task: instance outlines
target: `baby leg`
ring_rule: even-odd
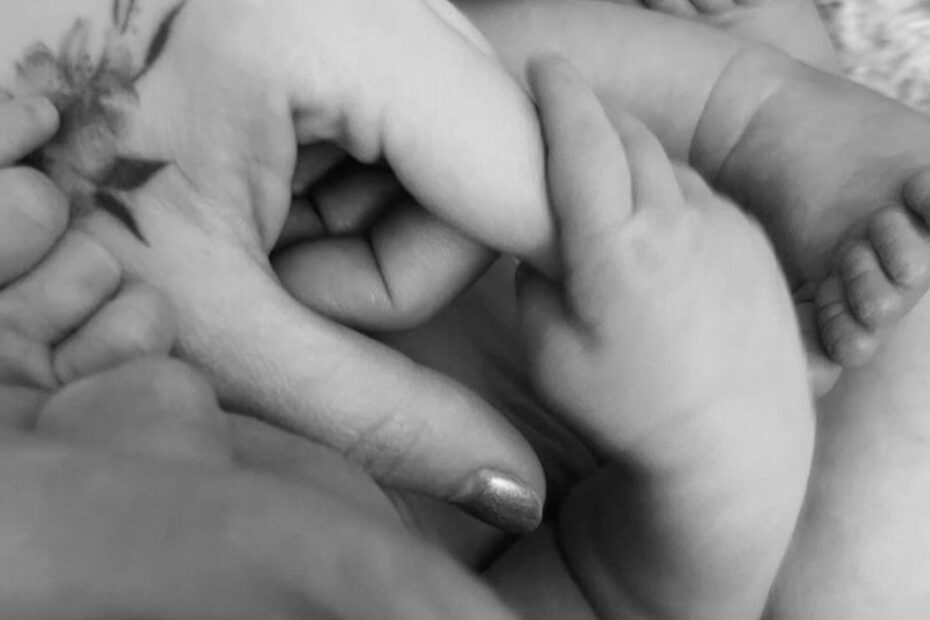
[[[927,529],[930,497],[925,490],[930,482],[930,454],[927,449],[930,388],[926,379],[930,370],[930,304],[926,298],[889,334],[886,346],[867,367],[845,372],[833,393],[819,403],[817,445],[808,494],[794,542],[786,560],[767,619],[814,618],[821,620],[908,620],[930,617],[930,536]]]
[[[833,358],[849,366],[865,361],[877,347],[877,330],[897,321],[930,287],[930,246],[922,240],[927,231],[919,216],[930,210],[930,192],[923,172],[930,163],[930,122],[906,108],[835,76],[795,61],[776,50],[681,20],[629,7],[600,2],[511,0],[502,2],[476,1],[461,5],[495,45],[504,61],[521,78],[527,58],[544,53],[561,53],[582,70],[609,107],[631,110],[647,123],[673,157],[689,162],[716,186],[757,216],[770,234],[793,284],[817,286],[821,340]]]
[[[705,24],[751,41],[772,45],[797,59],[821,69],[832,71],[838,70],[838,61],[831,41],[813,0],[613,0],[624,4],[643,7]]]

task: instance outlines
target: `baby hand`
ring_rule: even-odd
[[[563,62],[536,63],[530,72],[548,143],[550,198],[559,228],[564,277],[560,287],[525,269],[517,288],[535,385],[556,411],[603,456],[609,465],[570,497],[560,517],[564,553],[582,587],[598,609],[648,610],[662,617],[758,617],[791,535],[803,497],[812,452],[813,418],[798,327],[784,279],[763,233],[736,208],[711,192],[697,174],[671,164],[655,137],[631,116],[615,116],[613,128],[595,96]]]

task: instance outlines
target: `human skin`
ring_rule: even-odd
[[[218,409],[212,389],[195,372],[175,362],[145,360],[77,383],[73,389],[84,392],[83,402],[67,389],[50,403],[33,435],[6,430],[0,445],[2,503],[0,518],[4,580],[0,588],[0,603],[9,615],[25,619],[62,620],[93,617],[225,618],[485,618],[513,618],[488,590],[443,556],[404,531],[395,519],[384,517],[390,506],[372,501],[371,480],[340,457],[267,426],[255,430],[253,420],[236,419],[243,432],[229,431],[230,417]],[[261,473],[250,470],[248,453],[234,452],[232,434],[250,445],[274,445],[279,462],[268,458],[256,464]],[[406,585],[420,583],[415,592]]]
[[[632,386],[671,382],[668,390],[649,389],[641,395],[655,407],[653,416],[625,407],[609,415],[602,399],[617,401],[562,341],[541,337],[582,327],[550,313],[559,295],[537,275],[520,284],[522,314],[536,375],[562,417],[609,464],[574,491],[558,516],[560,557],[551,528],[523,540],[491,571],[491,579],[527,617],[590,617],[592,607],[604,614],[648,613],[667,599],[667,588],[685,588],[680,609],[664,609],[658,617],[744,617],[762,605],[803,493],[804,459],[774,457],[785,448],[798,458],[811,424],[800,344],[784,284],[764,238],[735,208],[720,201],[694,176],[676,175],[653,137],[635,123],[621,128],[623,150],[604,117],[590,119],[598,104],[576,77],[548,66],[539,69],[538,87],[552,147],[553,192],[564,232],[566,276],[574,309],[591,322],[591,352],[622,394],[633,395]],[[144,360],[73,383],[54,395],[37,418],[38,443],[14,436],[1,455],[9,460],[2,477],[18,511],[35,509],[0,521],[13,535],[43,540],[39,552],[55,559],[52,573],[22,572],[24,581],[50,575],[48,588],[23,597],[18,580],[8,584],[21,617],[65,618],[118,613],[189,617],[307,614],[365,617],[508,617],[489,594],[462,576],[447,572],[448,559],[400,534],[394,509],[365,476],[303,441],[221,412],[205,382],[179,363]],[[687,278],[690,267],[707,276],[726,263],[703,242],[719,236],[742,239],[741,275],[752,277],[761,295],[737,296],[717,290],[721,283],[733,284],[733,270],[723,270],[689,294],[708,301],[690,307],[700,319],[683,340],[679,321],[648,308],[672,294],[689,296],[685,287],[643,286],[656,271],[641,272],[646,246],[682,240],[676,230],[694,237],[696,247],[677,244],[675,263],[689,268],[661,272]],[[615,552],[638,523],[615,516],[637,500],[647,500],[642,517],[667,527],[645,527],[641,557]],[[610,327],[597,319],[604,308],[589,295],[608,300],[615,294],[648,312],[653,328],[617,323],[618,312],[608,312]],[[557,403],[571,385],[593,380],[584,409]],[[709,375],[692,360],[698,350],[740,368],[737,377],[722,365]],[[719,337],[738,318],[756,326],[751,340]],[[763,514],[771,535],[748,545],[740,532],[753,531],[757,515]],[[677,411],[681,399],[693,401],[695,380],[707,381],[700,410]],[[607,290],[583,286],[593,268],[616,284]],[[656,345],[657,364],[642,365],[643,357],[629,352],[648,343]],[[28,568],[37,551],[34,545],[7,555]],[[628,220],[608,235],[589,235],[606,229],[597,217],[617,218]],[[621,466],[618,455],[626,452],[643,467],[639,476]],[[720,463],[716,441],[725,441],[735,462]],[[288,482],[241,471],[250,466],[273,472]],[[81,448],[63,449],[49,439],[92,450],[96,460],[87,461]],[[760,337],[772,354],[759,358],[752,349]],[[721,565],[719,559],[743,555],[751,547],[751,559]],[[82,601],[76,602],[62,582],[81,589]],[[713,532],[725,533],[725,543],[707,546]],[[94,523],[76,539],[72,523]],[[600,201],[600,206],[565,203],[573,198]],[[632,186],[638,187],[633,204],[622,196]],[[81,580],[92,565],[95,587]],[[171,522],[172,536],[166,542],[162,523]],[[389,561],[372,563],[372,548]],[[621,373],[624,359],[639,371]],[[242,581],[259,569],[264,579]],[[560,562],[568,557],[575,580]],[[615,336],[633,348],[615,347]],[[113,532],[109,517],[124,525]],[[626,254],[628,244],[644,251]],[[584,183],[599,178],[603,188]],[[548,354],[559,351],[555,366]]]
[[[371,479],[335,453],[259,422],[221,411],[212,387],[197,371],[166,357],[178,334],[175,312],[158,293],[135,283],[122,282],[118,263],[105,249],[79,230],[66,230],[68,203],[51,182],[33,170],[12,166],[57,129],[58,116],[48,100],[0,101],[0,187],[0,483],[1,608],[11,617],[42,620],[96,617],[221,618],[354,617],[365,618],[510,617],[493,596],[444,557],[401,530],[397,513]],[[399,585],[411,582],[428,586],[418,595]],[[331,578],[345,570],[352,578]]]
[[[901,324],[889,332],[886,346],[869,365],[843,375],[833,392],[818,403],[817,444],[809,494],[797,533],[773,597],[771,618],[865,619],[878,617],[899,620],[924,617],[930,609],[930,588],[927,581],[929,541],[925,522],[930,506],[924,489],[930,474],[930,461],[926,448],[928,404],[930,397],[926,379],[930,368],[930,305],[924,300]]]
[[[771,45],[784,51],[798,60],[827,71],[838,72],[840,68],[838,59],[816,4],[808,0],[642,0],[610,0],[621,4],[649,9],[684,19],[692,20],[746,39]]]
[[[703,568],[677,573],[669,568],[688,563],[677,552],[714,529],[701,526],[727,513],[723,503],[711,502],[714,507],[702,517],[691,511],[682,524],[678,522],[688,501],[676,493],[664,495],[657,490],[664,485],[654,480],[644,483],[643,479],[617,468],[601,468],[592,455],[597,453],[603,461],[627,442],[623,434],[639,424],[612,407],[652,380],[636,375],[638,368],[662,368],[653,379],[668,376],[673,381],[687,376],[689,371],[680,369],[675,362],[652,364],[644,363],[661,355],[662,346],[650,338],[643,338],[649,349],[641,354],[630,353],[638,339],[633,335],[622,348],[635,362],[628,373],[618,371],[607,353],[596,363],[577,369],[570,381],[561,374],[570,372],[578,363],[571,355],[575,348],[551,344],[560,354],[547,357],[550,362],[540,361],[538,350],[520,354],[516,336],[518,323],[510,296],[507,265],[500,265],[490,277],[430,324],[415,332],[385,336],[385,341],[400,348],[420,361],[449,373],[476,389],[516,419],[521,429],[533,438],[533,442],[552,477],[550,492],[554,507],[553,518],[542,530],[517,542],[493,566],[486,575],[511,605],[528,618],[561,618],[630,617],[680,617],[727,617],[752,617],[760,614],[787,544],[803,494],[812,441],[813,418],[805,387],[799,350],[795,348],[786,355],[790,362],[782,363],[764,355],[765,361],[756,354],[756,350],[765,350],[772,354],[787,343],[797,343],[797,327],[792,320],[786,292],[765,243],[741,247],[740,256],[761,270],[748,270],[755,283],[767,282],[775,288],[774,298],[766,295],[761,311],[748,313],[762,322],[773,313],[780,314],[782,329],[771,332],[757,324],[757,332],[773,334],[779,343],[751,347],[745,358],[728,354],[720,355],[722,359],[739,359],[741,368],[728,379],[759,365],[771,363],[774,367],[758,374],[773,383],[757,388],[755,396],[759,397],[770,389],[779,395],[770,401],[783,404],[785,410],[772,416],[776,430],[782,422],[796,431],[796,435],[786,428],[772,432],[760,432],[758,424],[741,439],[733,438],[726,440],[726,449],[704,451],[695,447],[694,438],[702,433],[687,431],[691,450],[679,445],[665,454],[671,459],[687,459],[688,454],[725,454],[737,460],[750,455],[769,454],[768,465],[760,468],[747,463],[731,463],[727,470],[743,472],[751,479],[753,471],[767,481],[762,484],[750,483],[736,494],[735,505],[743,506],[742,515],[752,512],[753,497],[765,497],[757,506],[767,506],[757,514],[765,525],[726,527],[725,541],[718,544],[705,544],[701,549],[714,548],[724,556],[739,547],[766,546],[770,553],[756,549],[752,555],[758,563],[737,561],[731,555],[723,564],[731,571],[729,584],[712,586],[704,582],[702,598],[699,574],[708,579],[711,574],[722,575],[729,571],[716,572],[708,568],[715,563],[709,555],[696,554],[695,562]],[[623,175],[611,166],[613,151],[593,148],[601,143],[596,139],[612,133],[611,128],[593,122],[582,111],[564,115],[575,121],[554,145],[550,136],[550,147],[560,153],[568,133],[592,150],[593,154],[581,147],[564,155],[559,168],[572,170],[585,181],[584,190],[573,186],[577,191],[563,191],[562,196],[611,196],[611,192],[603,188],[604,179],[611,180]],[[500,549],[502,541],[491,533],[452,527],[456,517],[430,506],[425,514],[417,512],[423,504],[416,502],[407,506],[407,513],[413,513],[412,523],[475,565],[483,565],[488,557]],[[693,280],[707,286],[674,286],[662,280],[653,283],[662,296],[662,307],[696,307],[699,303],[674,303],[669,300],[676,295],[699,291],[702,299],[715,298],[710,291],[715,289],[705,277],[714,269],[706,268]],[[624,531],[637,532],[629,537],[649,541],[676,539],[678,543],[670,557],[661,556],[661,545],[642,544],[642,554],[627,553],[629,546],[617,542],[624,539]],[[631,307],[636,307],[637,295],[625,289],[623,310],[590,309],[602,305],[575,300],[571,308],[581,307],[596,315],[620,316]],[[743,295],[724,294],[727,307],[710,311],[714,317],[726,317],[728,327],[743,314],[734,305]],[[601,273],[592,296],[608,300],[620,283],[615,279]],[[662,311],[646,312],[647,320],[630,321],[638,334],[648,334],[662,341],[660,328],[650,329],[648,321],[662,315]],[[593,252],[594,240],[613,239],[611,234],[623,226],[588,222],[605,234],[586,236],[586,249]],[[681,524],[680,539],[672,527],[661,532],[637,526],[656,521]],[[537,377],[537,386],[547,398],[532,388],[527,374],[541,366],[550,368],[550,373],[542,378]],[[738,408],[738,415],[731,417],[718,411],[723,419],[755,418],[752,404],[748,401]],[[681,488],[692,490],[714,486],[714,475],[700,481],[681,481]],[[749,232],[751,238],[760,241],[759,234],[746,224],[746,229],[737,228],[721,235],[731,239],[742,239],[741,233]],[[602,344],[604,329],[587,338],[588,350],[610,350]],[[648,390],[642,400],[662,399],[662,395],[677,392],[673,387]],[[793,368],[794,372],[788,372],[790,388],[775,387],[776,377],[783,376],[786,368]],[[636,499],[663,497],[665,501],[653,501],[639,512],[630,507],[639,505]],[[686,355],[688,338],[671,340],[677,344],[673,349],[678,355]],[[662,253],[671,263],[684,247],[676,245]],[[761,474],[769,466],[784,467],[784,477]],[[669,596],[667,588],[676,582],[689,595]],[[772,509],[769,503],[776,494],[782,497],[784,513]],[[601,393],[613,406],[590,404]],[[641,232],[651,231],[660,239],[668,229],[654,230],[643,224]],[[681,469],[693,474],[699,470],[708,473],[702,466],[692,464]],[[761,248],[766,259],[757,264],[749,260]],[[551,336],[564,330],[541,328],[537,330]],[[679,601],[682,607],[676,610],[665,606],[671,600]],[[702,360],[712,355],[710,348],[700,348]],[[565,394],[577,394],[578,398],[569,403],[564,402]],[[617,248],[628,246],[630,241],[624,237],[624,243],[615,238]],[[560,219],[574,221],[571,215],[559,210]],[[590,384],[603,373],[607,375],[594,388]],[[609,429],[608,419],[625,430]],[[799,398],[796,402],[782,398],[793,393]],[[629,452],[642,456],[636,449],[626,452],[627,459],[635,458]],[[784,487],[772,483],[776,478],[786,482]],[[643,244],[647,246],[652,237],[644,234]],[[599,416],[599,411],[611,411],[615,415]],[[658,570],[648,562],[650,558],[662,567]],[[438,514],[446,523],[437,525],[435,519]],[[611,264],[608,259],[602,258],[597,265]],[[568,284],[568,290],[576,290],[582,286]],[[740,334],[754,333],[754,329],[743,329]],[[775,437],[785,437],[784,442],[772,442]],[[781,451],[781,457],[774,456],[769,450]],[[628,517],[632,514],[641,515],[641,521]],[[713,339],[720,346],[727,338]],[[783,496],[775,492],[776,487],[786,492]],[[757,441],[767,444],[765,448],[758,448]],[[622,210],[619,204],[607,211]],[[763,409],[755,412],[766,419]],[[582,402],[589,404],[584,409],[577,406]],[[693,579],[691,589],[683,585]],[[735,592],[739,595],[730,597],[723,594]],[[763,529],[769,536],[757,536]],[[732,281],[732,275],[727,271],[727,281]],[[722,408],[733,413],[732,407],[726,406]],[[582,257],[582,251],[576,248],[575,253]],[[757,383],[737,380],[739,384]],[[695,256],[687,256],[690,265]],[[665,436],[671,442],[672,431]],[[674,228],[669,217],[668,228]],[[773,443],[780,445],[780,450],[773,447]],[[639,170],[650,168],[638,165]],[[583,263],[579,257],[577,268]],[[567,380],[574,385],[563,385]],[[619,396],[614,389],[623,391]],[[657,458],[658,450],[651,457]]]
[[[538,464],[527,443],[475,394],[354,332],[298,305],[281,289],[266,259],[289,209],[298,146],[336,141],[351,155],[366,162],[384,158],[419,203],[458,213],[468,205],[544,204],[535,120],[524,97],[502,70],[471,42],[478,38],[463,19],[441,3],[401,2],[390,15],[368,0],[323,3],[192,0],[186,3],[85,0],[65,5],[45,0],[23,7],[13,1],[1,5],[0,83],[15,94],[45,93],[62,109],[63,130],[32,162],[48,172],[71,199],[76,223],[114,254],[128,274],[165,292],[180,312],[180,353],[210,373],[226,403],[349,453],[385,482],[443,497],[511,528],[524,529],[538,522],[544,489]],[[440,305],[489,263],[489,253],[412,204],[382,222],[371,244],[337,240],[330,262],[336,272],[355,273],[356,288],[385,315],[425,311],[399,291],[414,290],[391,275],[409,268],[427,291],[416,298]],[[419,66],[407,74],[407,89],[384,88],[396,79],[395,66]],[[399,38],[393,25],[399,20],[423,38]],[[466,84],[488,95],[486,99],[459,97]],[[531,230],[547,227],[545,210],[524,208],[542,221]],[[500,245],[526,245],[519,229],[513,239],[499,238]],[[468,77],[453,79],[444,67],[458,66]],[[492,496],[503,480],[511,492],[507,497]],[[489,109],[501,122],[497,129],[486,125]],[[344,37],[336,24],[346,24],[357,36]],[[315,160],[313,148],[304,151],[304,160]]]
[[[600,618],[744,618],[760,616],[792,535],[804,494],[813,446],[813,411],[797,325],[783,277],[764,235],[732,205],[714,194],[692,171],[674,168],[656,139],[633,117],[615,116],[612,128],[595,95],[563,60],[532,63],[528,76],[541,111],[547,143],[550,194],[559,228],[564,279],[557,284],[528,269],[517,278],[518,304],[534,385],[551,407],[603,461],[599,471],[578,485],[561,506],[554,533],[567,569]]]
[[[182,312],[182,351],[212,372],[227,400],[244,401],[243,406],[294,430],[323,440],[367,463],[375,474],[394,484],[428,490],[436,495],[475,504],[473,480],[489,468],[530,491],[514,498],[523,515],[537,515],[541,485],[539,471],[525,443],[490,411],[485,402],[383,349],[371,348],[371,343],[316,316],[310,317],[280,292],[275,281],[269,280],[263,245],[273,241],[262,236],[277,229],[284,215],[254,224],[250,214],[252,191],[242,191],[241,173],[226,182],[217,181],[222,175],[210,166],[217,159],[198,156],[162,169],[141,166],[141,170],[157,172],[141,192],[134,192],[131,213],[139,218],[135,225],[144,230],[149,243],[157,239],[158,252],[150,253],[134,243],[138,240],[129,226],[112,227],[115,221],[96,210],[89,222],[95,233],[106,238],[115,254],[135,273],[167,290]],[[730,95],[747,91],[744,73],[782,85],[781,79],[805,86],[799,99],[824,95],[838,83],[827,81],[829,88],[821,89],[820,75],[799,67],[770,51],[763,53],[748,43],[710,34],[689,24],[672,25],[647,14],[594,3],[564,3],[567,9],[551,9],[554,5],[542,4],[532,9],[537,17],[562,22],[563,11],[577,11],[579,28],[566,36],[590,42],[592,32],[608,33],[611,44],[630,47],[608,48],[615,52],[605,64],[616,69],[616,73],[593,80],[609,91],[607,95],[643,114],[655,130],[662,120],[677,119],[657,131],[673,154],[691,154],[693,162],[705,175],[717,177],[718,184],[736,194],[747,186],[759,186],[762,182],[726,187],[728,179],[745,180],[772,168],[764,158],[773,156],[765,139],[740,143],[740,153],[749,153],[748,157],[734,157],[722,166],[733,145],[725,143],[727,138],[736,139],[740,132],[739,124],[732,124],[734,136],[712,130],[724,119],[729,127],[733,118],[756,119],[754,106],[760,102]],[[542,268],[555,269],[551,256],[551,227],[538,181],[542,175],[532,165],[539,159],[541,145],[532,125],[536,122],[528,106],[509,83],[496,77],[483,88],[475,80],[456,80],[477,91],[501,94],[493,114],[484,109],[482,117],[500,119],[506,131],[490,130],[494,140],[504,140],[527,148],[491,148],[470,143],[444,144],[436,152],[453,153],[457,161],[435,175],[430,167],[449,159],[436,158],[391,131],[386,131],[384,144],[389,160],[393,156],[400,178],[425,206],[489,245],[533,260]],[[487,255],[459,237],[429,218],[424,220],[408,201],[389,223],[382,221],[374,229],[378,233],[375,254],[369,253],[369,246],[354,239],[317,243],[290,251],[290,262],[279,272],[288,283],[309,292],[302,299],[327,314],[362,326],[399,325],[391,318],[378,317],[380,300],[396,301],[393,294],[384,295],[370,284],[387,283],[390,291],[401,291],[400,298],[409,300],[409,291],[442,289],[441,294],[430,296],[418,292],[419,299],[446,300],[487,263]],[[172,162],[171,151],[180,144],[179,151],[211,143],[211,139],[188,141],[191,136],[227,139],[233,134],[230,148],[214,149],[226,153],[242,152],[246,143],[253,154],[261,139],[277,133],[263,124],[260,129],[241,126],[241,116],[219,117],[223,129],[211,134],[209,123],[199,124],[197,131],[184,131],[184,138],[173,141],[166,122],[146,121],[144,113],[128,133],[125,142],[131,148],[145,143],[158,145],[147,152],[139,147],[132,155],[146,163]],[[862,247],[850,254],[859,261],[843,268],[842,278],[856,280],[857,286],[845,292],[856,295],[857,302],[848,304],[879,323],[903,311],[912,301],[921,285],[892,287],[889,282],[859,277],[864,272],[875,276],[877,262],[862,261]],[[614,58],[638,58],[628,51],[643,50],[652,63],[663,54],[649,53],[648,40],[642,35],[648,31],[653,38],[682,42],[690,41],[708,54],[684,73],[695,81],[684,85],[671,80],[654,87],[657,66],[614,62]],[[845,347],[849,351],[867,353],[874,342],[849,315],[843,288],[831,287],[821,298],[821,327],[829,327],[836,338],[825,338],[832,354]],[[448,126],[462,126],[462,119],[473,119],[480,115],[460,114],[452,101],[446,116],[422,113],[423,99],[415,88],[392,102],[391,113],[410,115],[391,126],[400,128],[421,127],[420,119],[440,120],[444,127],[436,132],[426,128],[423,133],[461,139],[460,134],[447,132]],[[840,227],[834,220],[820,226],[797,225],[796,221],[788,222],[784,235],[776,229],[785,222],[775,217],[769,227],[787,263],[791,263],[795,254],[820,253],[821,239],[802,239],[797,245],[796,228],[807,234],[835,235]],[[296,135],[312,139],[339,138],[361,159],[371,159],[362,147],[372,142],[357,135],[339,135],[325,114],[307,117],[320,123],[298,123]],[[282,179],[290,175],[293,155],[269,150],[264,164],[288,173],[264,175],[251,183],[261,201],[265,190],[278,195],[287,194]],[[508,15],[520,17],[523,4],[503,4],[491,12],[498,37],[515,53],[503,55],[519,71],[527,54],[535,51],[532,40],[522,49],[508,36],[506,19],[499,21],[497,10],[518,9]],[[163,208],[183,204],[188,192],[180,191],[192,179],[208,178],[198,186],[213,199],[198,203],[209,213],[191,226],[188,215],[197,212],[197,207]],[[285,8],[254,15],[249,25],[282,19],[274,28],[285,42],[290,28],[307,14],[299,12],[284,18]],[[164,92],[152,85],[162,79],[170,86],[163,91],[178,93],[173,75],[155,66],[139,86],[143,101],[149,98],[147,88]],[[330,396],[338,391],[337,384],[354,390],[359,384],[372,386],[356,402],[346,404]],[[793,173],[817,167],[790,167],[795,158],[788,157],[788,164],[776,185],[782,190],[794,186]],[[927,248],[910,229],[910,236],[893,237],[891,241],[902,242],[917,257]],[[770,106],[776,110],[774,121],[769,114],[762,125],[779,128],[765,135],[781,137],[785,119],[777,116],[779,106]],[[278,68],[260,72],[260,78],[273,80],[282,71],[280,59],[300,55],[289,49],[277,57]],[[873,292],[883,287],[895,295],[891,305],[875,305]],[[474,63],[473,51],[437,43],[437,49],[454,49],[472,59],[460,64],[487,68],[490,64]],[[211,90],[210,80],[195,80],[182,71],[180,83]],[[798,260],[805,268],[823,272],[824,256],[815,256],[809,260]],[[236,28],[224,30],[224,37],[208,37],[211,43],[233,40],[242,43]],[[347,107],[364,120],[369,101],[360,99]],[[219,72],[213,74],[221,83],[242,83],[242,75]],[[176,42],[189,16],[183,10],[171,31]],[[473,169],[493,170],[491,182],[474,182]],[[435,13],[410,9],[412,24],[425,19],[436,19]],[[391,264],[406,272],[410,278],[368,277],[398,272],[381,268]],[[353,372],[333,372],[343,359],[368,360],[352,365]],[[255,101],[249,100],[249,93],[223,91],[237,101],[240,95],[246,108]],[[429,79],[448,80],[438,64],[433,64]],[[394,78],[396,62],[388,69],[380,56],[374,65]],[[918,268],[909,274],[920,280],[920,261],[904,261],[899,264]],[[493,197],[476,196],[462,190],[481,186]],[[624,100],[624,93],[649,92],[638,102]],[[160,96],[160,110],[169,117],[171,99]],[[815,196],[826,191],[815,183],[801,194]],[[237,165],[221,157],[218,164],[225,174]],[[773,211],[761,204],[750,205],[766,219]],[[471,15],[480,21],[484,5],[475,4]],[[231,215],[225,209],[230,204],[249,205]],[[174,47],[166,47],[159,63],[172,58]],[[452,93],[454,101],[474,101],[474,97]],[[473,155],[475,165],[461,162],[462,153]],[[263,123],[282,116],[256,114]],[[451,176],[457,171],[469,180],[458,183]],[[410,57],[410,49],[403,49],[398,57],[401,61]],[[791,108],[810,108],[810,102],[796,102]],[[856,206],[866,212],[875,205],[861,202]],[[881,245],[899,257],[894,243]],[[223,17],[237,14],[225,3]],[[240,201],[226,200],[228,191],[236,193]],[[200,277],[193,277],[188,268],[196,264]],[[424,278],[416,266],[427,267],[430,275]],[[889,226],[875,227],[887,239]],[[304,36],[299,39],[321,45],[317,38]],[[888,111],[889,118],[898,118],[898,108]],[[215,210],[217,194],[225,208]],[[319,350],[329,352],[325,359],[317,360]],[[800,274],[815,280],[823,273]],[[464,58],[460,55],[451,59],[456,67]],[[422,179],[440,179],[440,187]],[[506,154],[507,165],[500,165],[501,153]],[[858,113],[855,104],[849,108],[851,117]],[[395,396],[386,402],[380,395],[387,393]],[[183,113],[171,113],[170,118],[185,118]],[[463,433],[471,433],[473,438],[462,442]],[[468,199],[466,209],[454,203]],[[845,212],[837,218],[843,222],[851,213]],[[650,84],[650,89],[637,89],[638,84]],[[210,59],[208,55],[194,53],[193,57]],[[313,359],[316,365],[309,369],[307,359]],[[235,62],[238,70],[249,63]],[[264,108],[268,101],[262,101],[255,105]],[[219,104],[209,112],[225,109]],[[394,89],[379,89],[383,92],[396,93]],[[723,138],[722,146],[711,139]],[[748,165],[748,170],[729,171]],[[854,100],[862,93],[852,90]],[[510,109],[514,116],[499,113]],[[422,441],[410,440],[419,433]],[[349,122],[350,131],[359,128]],[[766,194],[766,201],[778,192]],[[395,263],[388,258],[402,256]],[[380,266],[373,275],[372,265]],[[234,52],[242,54],[241,44]],[[286,71],[294,65],[285,62]],[[831,220],[830,209],[824,219]],[[431,62],[439,56],[431,53]],[[300,329],[300,335],[288,331]],[[151,215],[152,223],[143,220]],[[457,40],[463,45],[467,37]],[[238,128],[230,134],[226,129]],[[404,160],[413,153],[413,160]]]
[[[87,233],[67,228],[69,201],[49,179],[33,169],[15,165],[53,135],[59,126],[59,115],[50,101],[42,98],[4,100],[0,105],[0,220],[4,223],[0,235],[0,361],[0,400],[3,410],[2,425],[15,428],[31,428],[40,409],[54,391],[71,382],[141,356],[167,354],[176,340],[175,312],[164,297],[146,284],[125,279],[117,260]]]
[[[716,187],[758,217],[771,237],[794,286],[815,286],[822,345],[835,360],[850,366],[865,362],[878,346],[877,330],[898,320],[930,286],[930,247],[924,240],[929,155],[924,147],[930,128],[921,115],[835,75],[812,68],[768,47],[679,19],[612,3],[578,1],[556,2],[474,0],[458,4],[480,28],[518,79],[523,75],[527,59],[542,53],[559,53],[576,63],[606,101],[609,108],[628,109],[643,118],[674,158],[688,162]],[[822,123],[821,110],[830,110],[831,123]],[[903,216],[916,215],[919,222],[911,223]],[[823,166],[828,159],[844,165]]]

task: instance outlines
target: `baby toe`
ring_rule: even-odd
[[[920,171],[909,178],[904,185],[903,194],[904,200],[908,208],[919,216],[926,225],[930,226],[930,168]]]
[[[899,208],[887,208],[875,214],[869,222],[869,239],[888,278],[896,285],[903,300],[903,311],[909,310],[930,287],[930,236],[925,228],[910,214]]]
[[[808,378],[811,391],[815,398],[819,398],[827,394],[834,386],[838,380],[842,370],[840,366],[826,357],[819,335],[814,304],[811,300],[797,304],[795,307],[807,358]]]
[[[841,257],[840,272],[848,306],[853,315],[863,326],[872,330],[897,320],[903,312],[904,301],[895,284],[889,281],[872,246],[865,242],[857,242]]]
[[[859,323],[853,316],[848,308],[842,281],[839,276],[831,275],[821,284],[815,299],[816,318],[823,347],[830,358],[845,367],[852,367],[864,364],[873,356],[878,346],[877,338]]]

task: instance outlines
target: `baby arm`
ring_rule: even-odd
[[[563,605],[585,601],[605,618],[759,618],[794,529],[805,491],[812,451],[814,422],[797,326],[784,280],[763,234],[734,207],[711,192],[693,173],[672,166],[655,138],[632,117],[616,115],[614,131],[594,96],[564,64],[534,64],[530,74],[548,140],[550,195],[559,229],[565,277],[558,287],[537,274],[525,271],[517,288],[535,386],[551,405],[605,461],[604,469],[580,485],[565,501],[554,529],[522,543],[490,573],[514,604],[536,606],[527,617],[570,617]],[[515,577],[521,564],[539,580],[535,585]]]
[[[811,68],[771,48],[728,36],[693,23],[614,3],[584,1],[480,0],[461,5],[491,40],[512,72],[522,79],[527,58],[552,50],[573,60],[603,98],[608,111],[630,109],[644,120],[674,158],[688,162],[719,190],[753,213],[765,227],[794,288],[808,292],[800,301],[815,301],[820,343],[832,359],[846,366],[861,365],[875,353],[883,330],[904,316],[930,287],[930,245],[926,242],[930,209],[930,123],[919,114],[840,77]]]
[[[493,45],[504,63],[519,80],[525,81],[526,60],[540,54],[554,53],[569,58],[604,101],[608,117],[616,110],[628,110],[640,118],[658,138],[673,159],[688,163],[703,114],[722,77],[742,55],[758,47],[723,33],[631,6],[584,0],[460,0],[456,3],[476,24]],[[746,93],[736,102],[748,115],[768,93],[746,84]],[[729,126],[736,135],[741,128],[739,116],[735,116]],[[759,85],[764,87],[769,75],[761,73]]]

